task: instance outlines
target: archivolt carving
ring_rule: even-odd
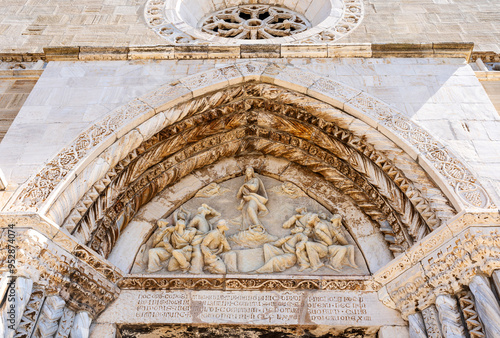
[[[119,216],[130,220],[136,210],[125,208],[132,200],[135,207],[139,208],[138,202],[142,203],[147,201],[155,195],[152,189],[159,191],[188,174],[193,170],[204,166],[220,158],[236,155],[238,151],[248,149],[255,150],[275,156],[295,160],[300,164],[307,167],[316,167],[327,173],[330,181],[342,191],[351,194],[354,199],[368,208],[374,209],[385,204],[384,198],[380,198],[374,202],[367,202],[373,199],[364,191],[368,190],[372,195],[376,194],[376,190],[367,185],[363,187],[364,178],[358,176],[353,183],[346,185],[347,180],[351,181],[348,174],[357,176],[357,172],[351,169],[344,163],[330,156],[330,163],[335,163],[336,168],[344,166],[343,173],[339,172],[335,169],[327,169],[328,164],[310,155],[301,149],[264,139],[256,140],[251,138],[245,139],[245,129],[238,129],[223,135],[217,135],[199,142],[175,155],[179,159],[187,159],[178,164],[168,163],[176,160],[171,158],[147,171],[143,177],[157,177],[153,180],[154,184],[150,184],[149,180],[144,179],[135,181],[122,196],[117,205],[107,211],[107,216],[103,220],[102,231],[96,230],[96,234],[91,243],[92,248],[106,256],[116,240],[120,230],[114,226],[114,222]],[[377,212],[375,220],[382,222],[386,220],[393,224],[393,228],[396,233],[394,242],[400,245],[408,241],[397,215],[389,216],[392,212],[390,207],[386,206]],[[199,153],[201,143],[214,144],[219,144],[219,146],[211,147],[209,152]],[[293,141],[297,141],[301,147],[310,147],[310,143],[294,138],[289,138]],[[320,152],[316,147],[312,146],[313,150]],[[235,141],[229,143],[230,138]],[[124,217],[122,213],[128,213]],[[84,233],[90,233],[86,229]]]
[[[335,124],[316,117],[307,111],[323,111],[332,107],[276,87],[265,85],[250,85],[234,87],[171,109],[167,115],[183,117],[182,121],[163,130],[144,143],[118,165],[102,180],[94,184],[95,188],[85,195],[66,221],[66,228],[71,231],[81,212],[86,213],[80,223],[78,235],[86,244],[102,218],[104,226],[110,227],[113,219],[124,211],[128,212],[125,222],[133,215],[132,209],[138,209],[143,202],[142,198],[133,197],[152,180],[158,180],[159,175],[171,165],[167,165],[175,158],[182,161],[205,148],[225,142],[210,136],[218,130],[222,131],[241,126],[245,120],[248,125],[243,132],[249,140],[244,147],[254,146],[253,137],[274,139],[281,143],[292,143],[292,147],[299,147],[329,162],[319,166],[310,161],[304,166],[315,166],[314,171],[333,179],[330,167],[341,168],[342,174],[335,179],[337,187],[353,196],[370,216],[381,223],[381,229],[395,252],[412,244],[409,236],[417,241],[427,233],[425,222],[432,229],[439,225],[435,211],[410,180],[389,160],[359,137]],[[144,169],[157,163],[161,156],[174,153],[186,146],[189,139],[196,139],[207,138],[178,153],[163,165],[156,166],[135,183],[121,196],[119,205],[109,211],[110,203],[133,180],[138,178]],[[261,143],[257,147],[262,151],[300,161],[302,155],[283,154],[276,145],[270,148]],[[110,234],[103,229],[95,235],[101,238],[109,237],[108,244],[116,242],[117,230]],[[356,171],[363,173],[352,184],[346,184],[345,175],[358,175]],[[271,132],[258,126],[274,125],[282,129],[283,133]],[[184,176],[191,169],[175,169],[177,178]],[[320,147],[311,144],[307,141],[291,136],[295,135],[311,139]],[[409,235],[404,234],[399,217],[409,230]],[[135,198],[134,207],[125,209],[131,198]],[[400,216],[386,217],[392,208]],[[340,157],[340,161],[328,156],[328,151]],[[227,157],[241,152],[241,146],[236,146],[238,153],[226,153]],[[381,194],[378,201],[370,202],[376,194]],[[452,210],[447,206],[439,205],[440,210]],[[237,115],[233,111],[244,111],[249,113]],[[387,201],[391,207],[380,209]],[[87,208],[93,199],[95,207]],[[219,108],[211,108],[222,103],[227,103]],[[243,138],[242,134],[232,136],[238,139]],[[213,161],[219,154],[214,157],[205,155]],[[416,213],[406,212],[415,208]],[[225,138],[231,138],[227,132]],[[367,182],[363,176],[368,176]]]
[[[476,180],[470,171],[442,145],[437,142],[431,135],[422,129],[409,119],[399,114],[393,109],[388,109],[384,104],[365,94],[362,94],[349,101],[349,104],[374,116],[387,127],[393,130],[421,152],[447,180],[449,184],[453,187],[460,198],[469,205],[478,208],[496,208],[492,205],[487,193]]]
[[[65,149],[46,165],[44,169],[26,183],[18,194],[13,206],[14,210],[37,210],[44,203],[57,184],[68,184],[68,174],[73,170],[79,161],[88,155],[94,147],[108,137],[126,121],[132,121],[136,116],[151,114],[151,107],[137,100],[115,111],[80,135],[74,143]],[[488,197],[484,191],[474,180],[467,169],[452,157],[432,156],[431,160],[441,173],[447,177],[451,186],[457,187],[458,191],[464,202],[474,206],[479,206],[479,198],[482,206],[491,206]],[[404,136],[404,131],[411,127],[407,135],[414,135],[421,134],[421,129],[386,105],[362,92],[360,95],[347,97],[347,106],[351,106],[367,115],[375,117],[382,124],[395,129],[397,124],[391,124],[392,118],[405,122],[405,128],[401,128],[395,133]],[[177,100],[190,92],[183,84],[169,85],[153,94],[146,95],[143,99],[153,105],[164,105],[164,99],[154,96],[162,94],[168,88],[167,97]],[[114,174],[113,169],[105,178],[97,182],[78,207],[71,215],[70,219],[78,220],[106,184]],[[333,96],[349,88],[333,81],[319,78],[312,87],[311,95],[315,95],[316,91],[320,93],[334,93]],[[247,63],[231,67],[247,75],[255,74],[259,77],[266,64]],[[208,103],[207,109],[231,99],[231,95],[225,97],[220,93],[212,97],[206,97],[197,101],[196,104],[187,104],[191,107],[198,106],[203,102]],[[186,115],[188,111],[182,111],[182,105],[167,113],[173,122]],[[451,161],[456,172],[466,173],[459,178],[454,175],[446,175]],[[408,142],[414,145],[421,143],[421,138],[407,137]],[[202,86],[206,86],[211,82],[206,80],[207,74],[200,74],[200,81],[203,76]],[[427,209],[419,203],[415,203],[421,209]],[[440,149],[439,143],[430,142],[435,145]],[[426,140],[432,140],[430,136],[426,135]],[[197,82],[193,76],[191,83]],[[389,238],[393,235],[388,231]],[[423,144],[429,144],[425,140]],[[265,77],[261,80],[267,81]]]

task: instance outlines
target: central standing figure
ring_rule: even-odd
[[[237,198],[242,199],[237,209],[242,211],[242,230],[245,230],[254,225],[258,225],[263,226],[258,216],[265,216],[269,212],[266,206],[268,200],[268,196],[263,183],[255,174],[253,168],[249,166],[246,168],[245,175],[245,182],[238,191]]]

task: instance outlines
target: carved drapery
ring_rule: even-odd
[[[65,221],[65,227],[85,243],[89,242],[93,249],[107,256],[121,231],[137,210],[160,190],[198,168],[209,164],[222,157],[243,155],[255,152],[286,158],[316,172],[342,192],[352,197],[358,204],[380,227],[393,251],[398,252],[410,246],[440,224],[440,219],[435,216],[449,217],[454,211],[436,195],[425,197],[416,186],[393,162],[366,141],[351,131],[316,116],[328,109],[342,115],[348,116],[327,105],[292,92],[268,85],[250,85],[243,87],[235,87],[194,101],[189,104],[173,108],[174,114],[184,116],[183,120],[166,128],[143,143],[112,169],[81,200]],[[358,125],[358,132],[362,130],[373,139],[375,134],[367,126]],[[115,226],[117,220],[123,225],[120,229]]]

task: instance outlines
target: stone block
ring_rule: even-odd
[[[75,61],[79,59],[79,55],[80,49],[79,47],[46,47],[43,49],[47,61]]]
[[[128,47],[80,47],[79,60],[87,61],[94,60],[128,60]]]
[[[151,47],[129,47],[128,58],[129,60],[144,59],[164,60],[165,59],[173,59],[175,55],[173,46],[155,46]]]
[[[241,58],[276,58],[281,56],[281,45],[275,44],[249,44],[247,45],[245,44],[240,46]]]

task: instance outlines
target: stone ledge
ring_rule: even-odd
[[[376,44],[322,44],[306,45],[284,44],[273,44],[229,46],[203,45],[170,45],[123,47],[44,47],[44,53],[0,53],[0,61],[11,62],[36,61],[40,60],[47,61],[80,61],[103,60],[189,59],[248,58],[277,58],[300,57],[334,58],[355,57],[361,58],[372,57],[380,58],[395,57],[405,58],[414,57],[464,58],[468,61],[472,58],[473,43],[430,43],[408,44],[404,43]]]

